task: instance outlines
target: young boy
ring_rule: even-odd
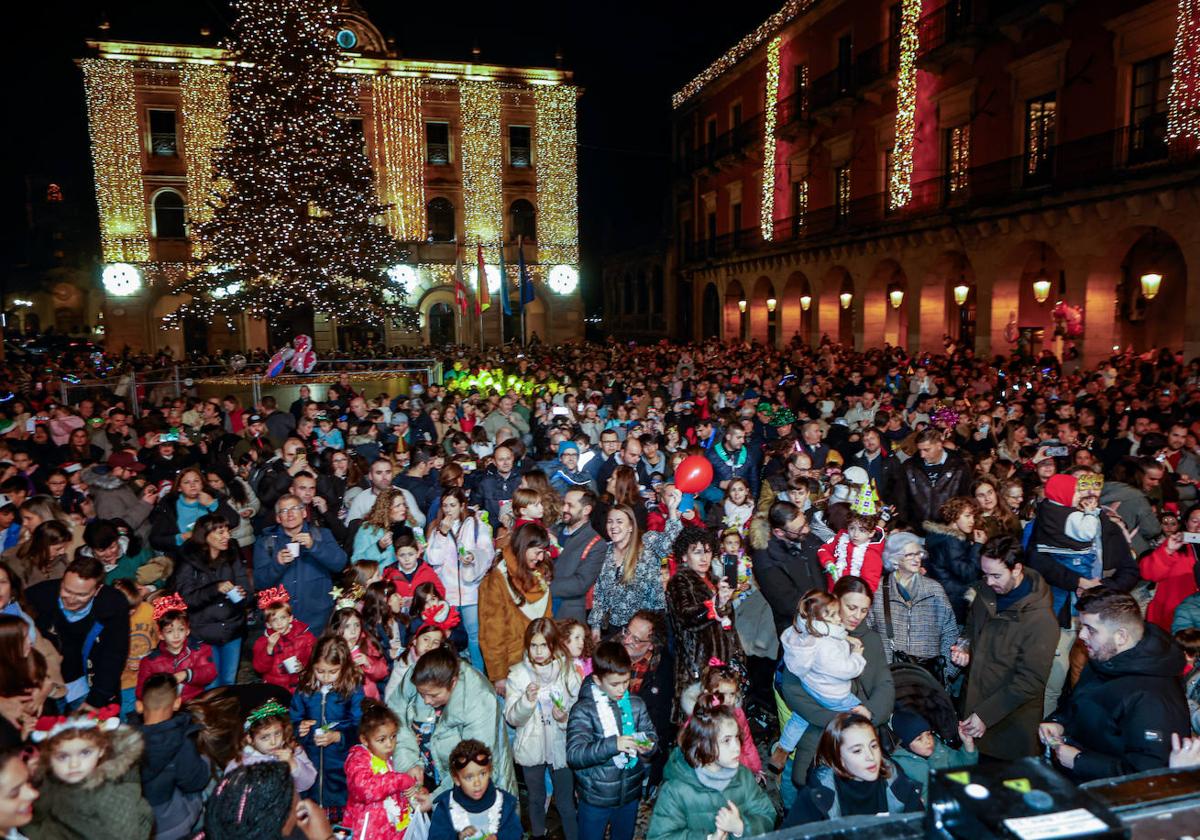
[[[422,583],[427,582],[433,583],[441,596],[445,597],[444,586],[437,574],[427,563],[422,562],[423,545],[413,536],[403,535],[393,539],[393,548],[397,562],[383,571],[384,579],[392,581],[402,602],[402,610],[406,612],[410,606],[415,588]]]
[[[611,840],[632,840],[647,762],[640,758],[654,753],[658,737],[642,699],[628,692],[633,664],[621,643],[609,641],[599,645],[593,655],[593,673],[581,688],[578,701],[571,711],[567,727],[566,762],[575,771],[578,796],[578,825],[580,838],[603,838],[606,827],[611,826]]]
[[[428,833],[428,840],[493,840],[521,840],[523,833],[517,801],[513,795],[495,787],[492,781],[492,753],[486,745],[477,740],[463,740],[450,752],[449,761],[454,787],[440,795],[434,802]]]
[[[187,713],[179,711],[182,703],[175,677],[169,673],[157,673],[145,680],[136,707],[142,718],[140,729],[145,745],[141,774],[144,795],[154,812],[155,840],[181,840],[192,836],[192,829],[204,805],[203,793],[211,776],[209,765],[198,752],[193,735],[200,728]]]
[[[964,747],[953,751],[939,738],[935,735],[929,722],[923,716],[905,709],[894,712],[890,724],[899,744],[891,757],[910,779],[922,785],[922,797],[926,794],[930,770],[969,766],[978,763],[979,755],[971,736],[960,733]]]
[[[316,641],[306,624],[293,617],[290,605],[290,596],[281,585],[258,593],[257,602],[264,615],[266,633],[255,641],[253,649],[253,667],[263,678],[265,682],[282,687],[293,693],[298,685],[301,671],[309,661]]]
[[[187,702],[200,694],[216,679],[217,673],[210,645],[190,638],[190,624],[187,615],[187,605],[177,593],[156,599],[153,604],[153,617],[158,629],[160,640],[157,647],[139,662],[136,696],[141,699],[146,680],[154,674],[171,673],[181,687],[181,700]]]

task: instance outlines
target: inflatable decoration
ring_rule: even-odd
[[[702,492],[711,484],[713,477],[713,468],[708,459],[700,455],[693,455],[686,458],[679,464],[674,477],[675,486],[684,494],[694,494]]]

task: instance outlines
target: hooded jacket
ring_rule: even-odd
[[[1065,737],[1082,751],[1075,759],[1074,768],[1063,771],[1078,782],[1166,767],[1171,749],[1171,735],[1176,732],[1181,738],[1190,735],[1188,704],[1179,678],[1186,664],[1184,653],[1161,628],[1146,622],[1143,637],[1135,646],[1102,662],[1090,658],[1067,701],[1051,719],[1063,725]]]
[[[716,814],[730,802],[737,806],[744,823],[744,836],[751,837],[767,833],[774,827],[776,813],[773,804],[763,789],[758,786],[752,773],[743,766],[739,766],[735,775],[723,790],[717,791],[701,783],[695,769],[687,763],[680,749],[675,748],[668,759],[646,835],[646,840],[705,840],[714,832]]]
[[[180,840],[189,836],[204,803],[202,795],[211,777],[209,765],[198,751],[193,735],[202,728],[185,712],[178,712],[165,722],[139,727],[146,745],[141,771],[143,793],[154,812],[155,840]]]
[[[149,518],[154,509],[153,505],[145,501],[130,483],[117,477],[108,469],[93,465],[81,471],[80,480],[87,485],[90,494],[95,504],[97,519],[122,519],[144,541],[149,537],[150,529]]]
[[[152,834],[153,816],[151,808],[143,795],[141,777],[137,766],[143,755],[143,738],[137,731],[122,725],[111,734],[111,749],[88,778],[77,784],[64,784],[50,773],[40,787],[40,796],[35,803],[33,820],[23,831],[30,840],[148,840]]]
[[[822,620],[813,621],[815,633],[809,633],[806,627],[802,630],[793,625],[788,627],[781,636],[784,664],[789,671],[803,681],[807,689],[830,699],[842,699],[850,694],[850,682],[861,674],[866,664],[863,654],[854,652],[847,640],[849,634],[841,624],[832,625]]]
[[[1037,729],[1042,717],[1045,688],[1059,638],[1058,622],[1052,612],[1050,588],[1036,571],[1026,568],[1024,574],[1031,584],[1030,593],[998,614],[996,593],[981,581],[976,585],[964,632],[970,640],[970,660],[963,700],[964,718],[976,713],[987,728],[979,743],[980,753],[1008,761],[1040,753]]]
[[[957,621],[962,624],[968,611],[970,587],[981,578],[980,558],[982,546],[954,527],[926,521],[923,526],[926,537],[925,546],[928,553],[927,564],[927,574],[933,580],[940,583],[950,601]]]
[[[805,593],[813,589],[826,590],[827,584],[816,556],[821,543],[820,539],[807,533],[798,544],[786,542],[773,534],[766,517],[755,516],[750,522],[750,543],[752,550],[753,573],[759,589],[770,605],[777,633],[791,625],[800,599]]]
[[[504,710],[505,720],[516,730],[513,745],[514,760],[519,765],[527,767],[550,763],[556,770],[565,767],[565,744],[567,720],[559,721],[553,717],[553,706],[546,706],[549,701],[568,713],[579,695],[581,678],[565,657],[558,656],[552,665],[553,681],[540,687],[540,697],[530,702],[525,691],[535,679],[535,669],[526,656],[510,669],[507,676]]]

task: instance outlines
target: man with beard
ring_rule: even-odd
[[[750,532],[753,572],[758,587],[770,605],[778,633],[792,624],[800,598],[810,590],[827,588],[816,553],[822,542],[809,532],[806,516],[794,503],[778,500],[770,506],[765,523],[760,516],[751,521]]]
[[[555,563],[555,572],[551,587],[553,613],[556,620],[573,619],[586,623],[586,594],[594,584],[605,559],[605,547],[600,537],[592,527],[589,520],[597,502],[595,494],[585,487],[574,487],[566,492],[563,499],[562,520],[553,530],[561,548]]]
[[[1181,738],[1190,736],[1189,706],[1178,677],[1186,665],[1184,653],[1162,629],[1144,621],[1136,600],[1127,593],[1103,591],[1085,596],[1078,602],[1080,637],[1089,659],[1064,708],[1039,727],[1039,739],[1054,751],[1056,762],[1068,776],[1079,782],[1167,767],[1174,733]]]

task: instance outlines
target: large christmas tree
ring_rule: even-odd
[[[406,290],[388,275],[389,268],[407,259],[407,253],[382,224],[383,207],[376,202],[371,169],[363,150],[363,138],[348,118],[358,113],[357,76],[335,73],[340,50],[336,42],[335,4],[329,0],[236,0],[238,15],[226,46],[236,63],[230,72],[230,109],[224,145],[216,152],[212,218],[191,231],[201,268],[176,291],[193,297],[165,325],[174,327],[189,317],[232,324],[232,317],[245,311],[255,317],[282,320],[293,309],[307,305],[336,317],[340,323],[375,323],[397,318],[403,327],[416,327],[416,312],[405,304]]]

